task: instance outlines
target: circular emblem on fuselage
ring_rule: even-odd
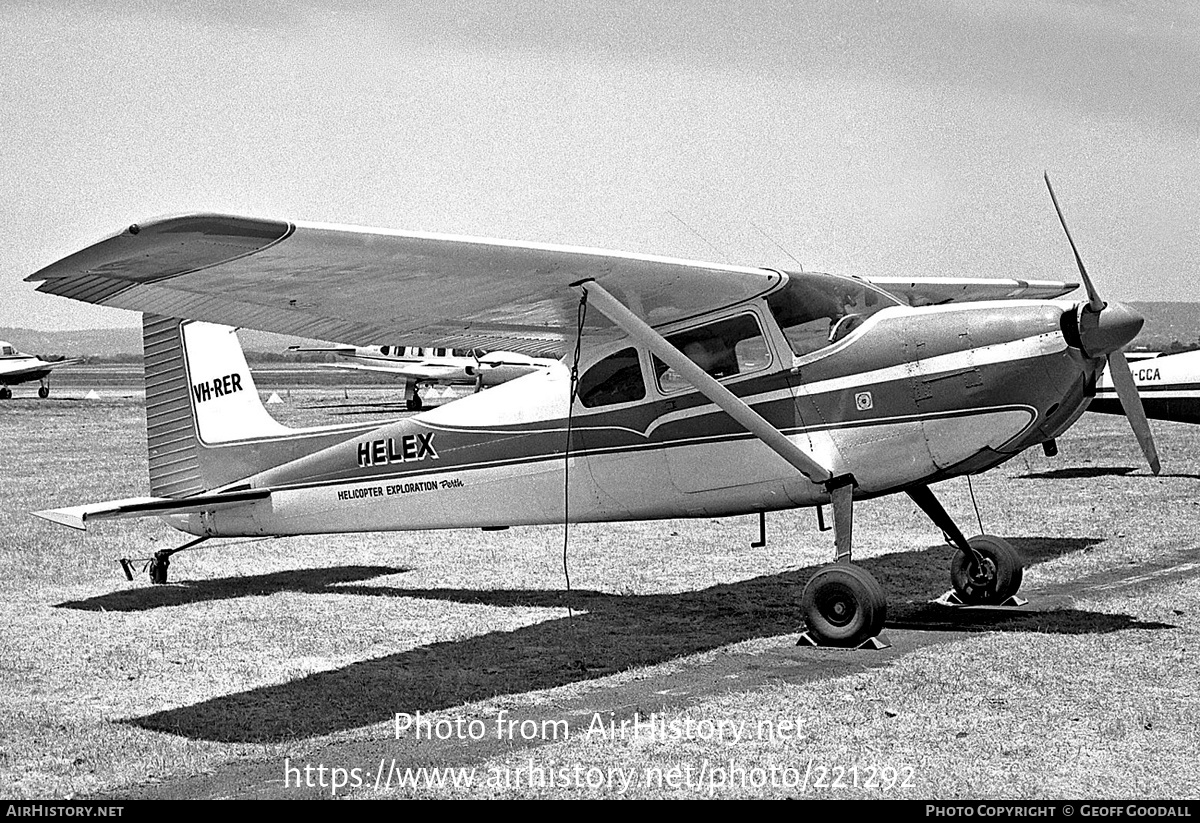
[[[856,407],[858,411],[865,411],[873,408],[873,399],[870,391],[856,393],[855,397]]]

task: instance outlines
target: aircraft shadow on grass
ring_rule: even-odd
[[[1031,472],[1019,475],[1019,479],[1036,479],[1040,480],[1059,479],[1081,479],[1101,477],[1124,476],[1128,475],[1135,471],[1135,467],[1123,466],[1090,466],[1088,467],[1072,467],[1055,469],[1039,472]]]
[[[1136,471],[1136,467],[1120,466],[1103,467],[1099,465],[1089,467],[1073,467],[1049,470],[1041,472],[1034,472],[1018,475],[1018,479],[1047,480],[1078,479],[1085,479],[1101,477],[1127,476]],[[1159,478],[1200,479],[1200,474],[1161,473],[1157,475],[1145,475],[1145,479],[1149,480]]]
[[[514,630],[437,643],[297,679],[123,721],[134,726],[191,738],[231,742],[288,741],[389,721],[397,712],[431,712],[495,696],[547,689],[708,651],[744,640],[792,634],[799,630],[798,592],[817,566],[674,594],[628,596],[586,591],[536,590],[410,589],[344,583],[369,578],[371,567],[352,567],[203,582],[175,589],[197,592],[192,602],[284,590],[439,600],[504,607],[572,607],[574,614]],[[945,589],[952,549],[946,546],[859,561],[886,584],[891,596],[889,627],[967,632],[993,630],[1053,633],[1107,633],[1133,628],[1170,628],[1164,624],[1141,623],[1127,616],[1063,609],[1040,611],[949,610],[928,604],[930,595]],[[1100,541],[1092,539],[1028,538],[1011,541],[1031,564],[1082,550]],[[126,592],[125,611],[177,604],[155,587]],[[68,606],[95,609],[108,595]],[[398,570],[381,567],[378,574],[393,574]]]
[[[379,566],[342,566],[338,567],[292,570],[261,575],[214,579],[121,590],[86,599],[59,603],[54,607],[88,611],[133,612],[218,600],[267,595],[283,592],[317,594],[346,592],[339,584],[408,572],[406,568]]]

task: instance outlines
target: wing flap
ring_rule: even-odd
[[[131,498],[35,512],[34,516],[79,530],[86,530],[88,520],[134,518],[196,513],[242,506],[270,498],[270,489],[254,489],[250,490],[196,496],[187,498],[155,498],[151,497]]]

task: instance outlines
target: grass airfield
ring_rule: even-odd
[[[1061,441],[1057,459],[1030,452],[972,481],[985,531],[1009,537],[1027,558],[1023,610],[950,610],[928,603],[947,589],[951,549],[906,496],[856,505],[856,559],[878,576],[889,596],[889,649],[878,653],[798,649],[798,593],[810,574],[832,557],[832,533],[818,533],[812,511],[770,514],[767,547],[754,549],[756,517],[574,526],[568,550],[571,591],[565,589],[561,527],[352,535],[215,543],[173,557],[168,586],[126,581],[115,560],[182,544],[185,537],[154,520],[101,522],[82,534],[28,516],[32,510],[147,493],[144,418],[140,394],[111,387],[89,402],[72,385],[56,385],[52,399],[39,402],[27,386],[0,407],[6,499],[0,511],[0,610],[0,796],[23,798],[114,797],[743,797],[1021,799],[1195,798],[1200,746],[1200,555],[1200,426],[1154,423],[1165,473],[1149,476],[1124,418],[1087,415]],[[271,413],[296,426],[397,414],[399,392],[391,388],[320,389],[296,384]],[[967,534],[979,531],[964,479],[934,487]],[[396,713],[419,714],[429,726],[397,732]],[[453,773],[403,773],[416,768],[472,769]]]

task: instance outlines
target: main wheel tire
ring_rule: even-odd
[[[11,399],[12,395],[11,389],[6,386],[4,387],[0,387],[0,400],[6,400]]]
[[[1003,538],[987,535],[980,535],[968,540],[969,545],[984,558],[981,566],[973,562],[969,556],[960,550],[955,555],[951,564],[951,583],[956,593],[964,603],[972,605],[996,605],[1002,603],[1018,591],[1023,581],[1023,566],[1021,557],[1014,547]]]
[[[406,409],[410,411],[421,411],[423,408],[423,402],[419,395],[415,394],[406,401]]]
[[[39,398],[44,399],[48,398],[50,394],[50,390],[48,386],[41,386],[38,390],[38,394]]]
[[[801,598],[801,606],[810,633],[822,646],[855,647],[881,632],[886,618],[886,597],[881,586],[871,574],[860,567],[846,563],[838,563],[821,569],[808,581]]]

